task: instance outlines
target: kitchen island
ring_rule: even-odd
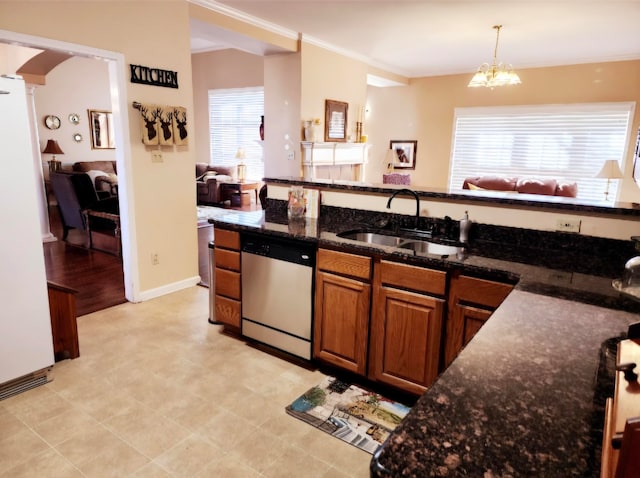
[[[377,476],[599,476],[604,397],[613,393],[604,380],[598,379],[609,344],[623,336],[629,324],[639,319],[640,304],[617,294],[610,282],[622,270],[618,262],[606,268],[594,259],[589,267],[579,256],[565,253],[543,257],[539,249],[491,246],[480,240],[458,256],[439,257],[386,246],[378,246],[341,238],[336,234],[364,221],[353,211],[321,210],[321,221],[288,222],[280,204],[272,204],[264,214],[222,216],[212,220],[214,227],[293,238],[323,247],[358,253],[377,254],[394,261],[418,264],[447,271],[463,270],[467,273],[517,281],[515,288],[473,339],[420,399],[372,460],[371,473]]]

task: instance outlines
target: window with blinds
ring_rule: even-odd
[[[615,159],[622,165],[631,124],[634,103],[618,103],[460,108],[455,109],[453,141],[449,183],[449,189],[460,189],[466,177],[489,175],[508,177],[546,178],[578,182],[578,199],[603,201],[607,179],[595,178],[606,160]],[[609,198],[617,198],[617,181],[610,181]]]
[[[221,164],[235,167],[239,161],[235,156],[238,148],[243,148],[245,152],[244,162],[247,167],[246,179],[261,180],[264,176],[263,148],[259,132],[261,118],[264,114],[264,87],[251,87],[247,88],[221,89],[209,90],[208,94],[209,104],[210,164]]]

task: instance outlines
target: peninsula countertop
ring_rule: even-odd
[[[266,221],[262,212],[219,216],[210,220],[213,224],[245,232],[291,237],[316,243],[320,247],[340,247],[358,253],[381,254],[395,260],[407,261],[443,269],[462,268],[469,272],[498,274],[518,281],[515,288],[473,339],[420,399],[374,457],[371,466],[372,476],[599,476],[604,397],[612,392],[596,379],[609,343],[623,336],[629,325],[639,319],[640,303],[622,296],[611,287],[612,277],[589,274],[580,263],[571,268],[572,260],[562,269],[543,268],[537,259],[528,265],[522,255],[506,251],[502,259],[494,250],[489,258],[472,248],[460,257],[437,257],[343,239],[314,221],[293,224]]]

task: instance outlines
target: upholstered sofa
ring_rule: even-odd
[[[474,190],[483,190],[513,192],[524,194],[534,194],[556,196],[573,197],[577,197],[577,183],[552,179],[522,178],[491,176],[482,176],[478,177],[469,177],[464,180],[463,189]]]
[[[234,181],[235,168],[233,166],[213,165],[205,163],[196,163],[195,169],[197,193],[197,204],[207,205],[208,204],[217,204],[223,201],[220,187],[222,183]]]
[[[118,182],[117,177],[116,161],[84,161],[82,162],[77,162],[72,165],[72,170],[78,172],[83,172],[88,174],[94,185],[97,192],[106,191],[113,195],[117,195]]]

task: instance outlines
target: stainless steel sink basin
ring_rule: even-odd
[[[377,233],[367,232],[349,231],[344,233],[338,234],[339,237],[373,244],[399,247],[401,243],[406,242],[406,239],[393,235],[388,235]]]
[[[456,255],[463,249],[460,247],[425,241],[406,241],[398,246],[399,247],[405,249],[411,249],[418,253],[424,253],[442,256]]]
[[[412,250],[416,253],[422,253],[443,256],[455,255],[462,251],[461,247],[424,240],[418,240],[414,238],[403,237],[389,234],[389,235],[378,232],[354,231],[346,231],[337,235],[341,238],[364,242],[372,244],[395,247]]]

